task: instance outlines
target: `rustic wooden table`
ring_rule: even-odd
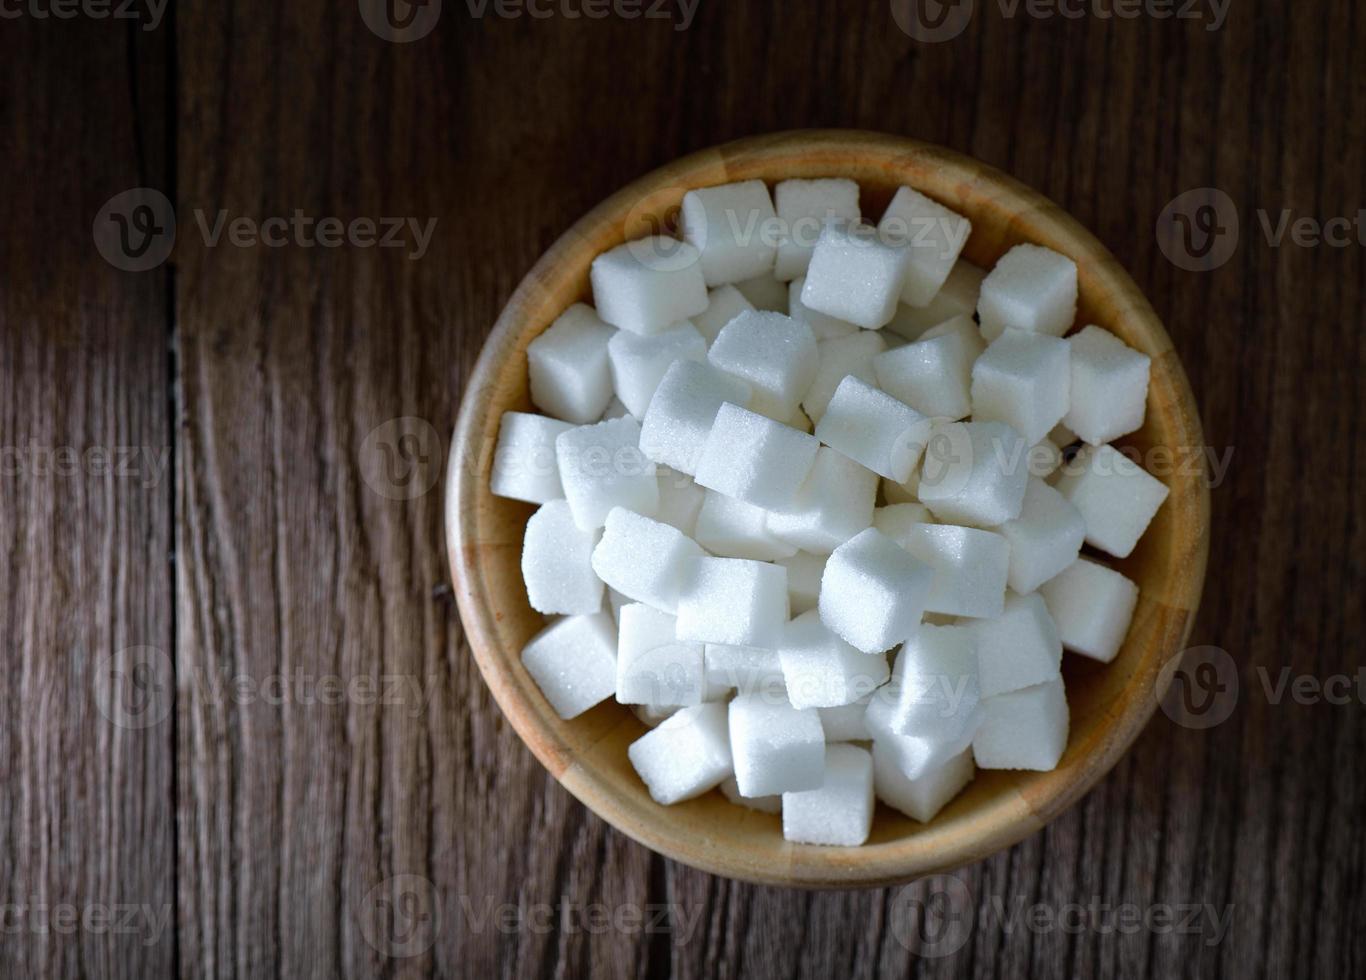
[[[0,970],[6,976],[961,976],[1359,976],[1366,972],[1363,735],[1363,323],[1366,15],[1352,4],[1138,2],[1136,18],[1111,17],[1112,4],[986,2],[937,5],[579,0],[382,3],[53,3],[0,4],[0,625],[11,696],[0,702]],[[441,469],[465,375],[503,301],[540,252],[583,211],[632,178],[687,151],[750,133],[811,126],[856,126],[912,135],[972,154],[1045,191],[1096,232],[1147,291],[1185,360],[1217,462],[1209,581],[1192,642],[1222,648],[1217,724],[1186,728],[1159,714],[1123,763],[1079,805],[1038,835],[947,880],[888,890],[813,894],[735,884],[666,862],[610,829],[551,782],[499,714],[464,647],[443,556]],[[1165,254],[1153,229],[1169,200],[1200,186],[1224,191],[1223,211],[1196,208],[1185,256]],[[897,23],[919,24],[952,39],[917,41]],[[381,247],[391,218],[404,219],[398,247]],[[382,38],[386,15],[408,42]]]

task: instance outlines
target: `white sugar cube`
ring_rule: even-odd
[[[639,449],[640,427],[633,417],[626,416],[564,431],[555,438],[555,450],[561,481],[576,523],[585,531],[602,526],[613,507],[622,507],[647,516],[653,515],[659,504],[659,487],[654,465]]]
[[[736,288],[756,310],[777,312],[783,314],[788,314],[788,292],[787,283],[779,281],[770,273],[765,274],[734,284]]]
[[[958,420],[970,414],[972,409],[970,396],[973,364],[985,348],[976,325],[969,316],[960,315],[930,329],[916,341],[878,355],[872,360],[877,383],[887,392],[925,415],[950,420]]]
[[[681,226],[684,239],[698,249],[703,277],[708,286],[739,282],[772,272],[781,232],[767,186],[760,180],[750,180],[688,191],[683,195],[681,210]]]
[[[904,548],[909,534],[914,526],[933,523],[927,508],[921,504],[913,502],[904,502],[877,508],[874,513],[873,526]]]
[[[872,752],[873,756],[876,797],[889,806],[922,823],[928,823],[946,804],[960,793],[972,779],[975,773],[975,765],[970,747],[961,751],[936,767],[928,769],[915,778],[909,778],[899,766],[896,755],[883,740],[875,741]]]
[[[774,795],[758,797],[746,797],[739,793],[738,783],[733,775],[720,784],[719,789],[726,799],[732,803],[763,813],[777,815],[781,813],[782,805],[782,795]]]
[[[977,421],[999,421],[1011,425],[1031,446],[1045,437],[1067,412],[1070,381],[1068,341],[1008,326],[973,363],[971,393],[973,419]]]
[[[867,707],[873,695],[873,691],[858,700],[849,704],[818,709],[827,743],[850,741],[867,741],[873,737],[866,724],[865,720]]]
[[[592,554],[592,567],[600,579],[626,596],[669,612],[677,610],[680,596],[688,586],[692,560],[702,556],[704,552],[695,542],[673,527],[617,506],[607,514],[603,534]]]
[[[708,291],[709,303],[706,310],[690,318],[709,345],[714,342],[721,329],[741,313],[756,309],[735,286],[727,284]]]
[[[691,560],[686,576],[690,586],[678,603],[677,636],[682,640],[731,645],[775,647],[788,616],[786,568],[752,560],[703,557]]]
[[[1131,459],[1108,444],[1097,447],[1086,445],[1061,469],[1061,476],[1055,484],[1056,490],[1079,510],[1086,527],[1085,542],[1123,559],[1130,554],[1169,493],[1167,486],[1149,474]]]
[[[704,647],[704,659],[708,684],[714,688],[722,690],[735,689],[744,694],[757,693],[778,701],[786,701],[784,678],[777,649],[709,643]]]
[[[816,609],[795,618],[785,626],[778,650],[790,703],[796,708],[827,707],[851,704],[867,696],[889,678],[888,664],[883,656],[862,653],[843,641],[823,624]]]
[[[870,385],[876,384],[874,358],[886,349],[886,343],[878,332],[860,331],[850,336],[834,338],[818,342],[818,367],[814,378],[802,400],[802,406],[812,420],[819,422],[839,385],[845,377],[854,376]]]
[[[1085,536],[1085,524],[1079,511],[1055,489],[1037,477],[1031,476],[1028,481],[1020,515],[1015,519],[1001,524],[997,530],[1010,542],[1008,585],[1011,589],[1023,595],[1034,591],[1076,560]]]
[[[905,281],[908,248],[905,244],[883,241],[875,228],[855,223],[831,223],[823,229],[813,252],[801,294],[802,303],[808,308],[868,329],[879,329],[892,319]]]
[[[795,616],[817,607],[821,579],[828,556],[799,551],[788,557],[778,559],[777,563],[787,568],[790,612]]]
[[[890,731],[886,726],[894,717],[887,711],[865,713],[865,723],[875,743],[903,776],[909,779],[918,779],[938,769],[963,752],[969,750],[981,716],[980,700],[960,732],[950,736],[939,733],[927,736],[905,736]],[[876,691],[873,701],[880,696]]]
[[[902,302],[913,307],[924,307],[932,301],[946,281],[971,231],[971,224],[969,220],[909,187],[903,186],[896,192],[879,223],[879,231],[886,235],[903,238],[909,245],[906,261],[905,281],[900,297]]]
[[[552,323],[548,329],[529,344],[527,350],[530,391],[533,403],[550,415],[576,424],[585,424],[600,419],[613,392],[606,346],[615,331],[599,319],[593,309],[585,304],[577,303],[572,305]]]
[[[824,226],[831,221],[858,221],[860,217],[858,184],[852,180],[826,178],[822,179],[792,179],[779,182],[774,191],[775,210],[784,235],[779,245],[774,270],[777,279],[787,281],[804,275],[810,262],[811,254]]]
[[[930,421],[909,406],[856,377],[850,376],[841,381],[815,431],[816,438],[880,475],[898,482],[907,480],[919,460],[931,430]]]
[[[934,575],[925,611],[963,617],[988,618],[999,616],[1002,612],[1008,573],[1010,545],[1005,537],[990,531],[953,525],[920,524],[910,529],[900,543],[908,552],[934,569]]]
[[[750,401],[750,388],[746,383],[720,371],[708,363],[685,359],[676,361],[668,367],[649,402],[641,424],[640,448],[648,458],[686,474],[694,474],[704,445],[721,405],[727,402],[746,408]]]
[[[609,359],[615,392],[630,413],[638,418],[643,418],[654,394],[671,365],[682,360],[701,362],[706,360],[706,343],[695,327],[689,321],[681,321],[649,337],[618,330],[608,344]]]
[[[960,258],[953,268],[944,284],[929,304],[923,307],[913,307],[902,303],[884,330],[911,341],[921,339],[924,333],[934,327],[958,316],[972,317],[977,307],[980,288],[986,271]]]
[[[733,772],[727,727],[727,712],[724,703],[707,703],[679,710],[628,747],[628,757],[656,802],[669,805],[698,796],[719,784]]]
[[[697,249],[688,243],[665,237],[653,237],[628,242],[601,254],[592,262],[590,276],[594,301],[598,316],[608,324],[638,334],[653,334],[707,309],[708,298]]]
[[[767,417],[732,404],[723,404],[718,412],[699,459],[695,481],[701,486],[767,509],[790,506],[813,466],[819,445],[815,437]]]
[[[675,617],[645,604],[631,603],[622,607],[619,614],[616,669],[616,699],[623,704],[645,704],[661,707],[694,705],[702,702],[706,691],[703,644],[679,642],[675,634]]]
[[[975,720],[975,712],[980,696],[979,668],[973,633],[965,626],[923,624],[903,646],[897,656],[890,683],[875,692],[868,709],[867,724],[871,731],[948,740],[961,735]]]
[[[986,698],[1042,683],[1058,676],[1062,657],[1062,646],[1058,631],[1042,597],[1037,594],[1023,595],[1008,593],[1002,614],[998,618],[977,620],[969,624],[975,639],[978,656],[981,697]]]
[[[750,408],[779,421],[791,416],[814,378],[818,364],[816,341],[809,325],[781,314],[764,311],[742,312],[723,328],[706,356],[716,368],[748,384],[753,392]]]
[[[598,611],[602,606],[603,584],[592,568],[591,558],[597,539],[597,531],[583,531],[574,523],[568,503],[563,499],[550,501],[540,507],[527,523],[521,561],[521,568],[531,607],[544,614],[586,615]]]
[[[1027,445],[1019,434],[1008,425],[997,422],[953,422],[935,424],[925,451],[917,494],[939,521],[993,527],[1019,516],[1029,475]]]
[[[556,713],[563,719],[571,719],[614,694],[616,689],[615,630],[611,616],[599,611],[591,615],[571,616],[556,621],[535,635],[522,650],[522,663]]]
[[[1070,567],[1040,587],[1039,592],[1056,624],[1062,643],[1066,649],[1105,663],[1112,662],[1125,640],[1138,598],[1138,587],[1122,574],[1085,558],[1079,558]]]
[[[1089,325],[1066,340],[1071,349],[1070,374],[1070,406],[1063,420],[1068,428],[1093,445],[1103,444],[1139,429],[1144,421],[1151,362],[1149,357],[1129,347],[1111,333],[1095,325]]]
[[[807,308],[800,298],[806,279],[804,275],[793,280],[789,285],[788,310],[792,318],[807,323],[818,341],[855,335],[861,332],[861,328],[847,321]]]
[[[891,648],[912,634],[920,622],[933,578],[932,568],[912,556],[880,531],[869,527],[834,550],[828,561],[822,579],[818,608],[822,621],[844,640],[865,653],[877,653]]]
[[[750,798],[821,787],[823,776],[826,747],[818,713],[813,709],[799,710],[786,703],[776,703],[756,694],[739,695],[729,704],[729,736],[738,788],[741,794]]]
[[[799,488],[790,505],[770,511],[766,515],[765,527],[769,533],[793,546],[814,554],[828,554],[845,541],[871,525],[878,484],[877,475],[839,452],[821,446],[809,473]]]
[[[981,285],[977,308],[983,335],[988,342],[995,340],[1007,326],[1057,337],[1066,333],[1075,318],[1078,292],[1077,267],[1074,261],[1047,248],[1031,244],[1019,244],[1010,249],[985,277]]]
[[[822,782],[817,789],[784,792],[782,810],[784,839],[793,842],[834,846],[858,846],[866,841],[871,830],[874,802],[872,759],[868,750],[846,743],[826,747]]]
[[[1057,678],[1041,684],[985,699],[981,702],[982,716],[973,740],[973,754],[979,768],[1047,771],[1056,768],[1066,747],[1069,727],[1069,714],[1062,678]]]
[[[797,546],[782,540],[770,533],[766,527],[767,512],[758,506],[706,489],[696,528],[696,541],[715,556],[766,561],[789,557],[796,553]]]
[[[555,441],[558,435],[572,429],[570,424],[535,414],[507,411],[502,416],[491,469],[490,488],[494,495],[540,504],[565,496],[556,457]]]
[[[687,536],[695,539],[695,528],[704,499],[705,491],[694,483],[688,475],[660,465],[657,469],[657,477],[659,488],[659,504],[654,516],[656,520],[674,527]]]

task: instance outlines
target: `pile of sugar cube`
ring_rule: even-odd
[[[490,475],[493,493],[539,505],[527,524],[521,563],[530,605],[550,620],[524,647],[521,661],[555,711],[568,720],[609,698],[632,707],[649,730],[629,747],[629,758],[655,801],[668,806],[718,788],[732,803],[778,815],[788,841],[852,847],[868,839],[875,800],[927,822],[968,784],[977,769],[1052,770],[1068,745],[1069,711],[1060,668],[1064,649],[1105,663],[1117,656],[1135,608],[1138,588],[1102,558],[1129,556],[1169,490],[1111,442],[1143,425],[1151,360],[1097,325],[1074,331],[1079,281],[1073,260],[1039,245],[1016,244],[987,272],[960,258],[971,222],[910,187],[900,187],[876,226],[861,217],[858,184],[842,179],[739,182],[691,191],[682,199],[681,236],[637,239],[598,255],[590,270],[594,307],[575,303],[527,347],[531,401],[544,414],[504,413]]]

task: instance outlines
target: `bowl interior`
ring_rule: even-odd
[[[704,151],[662,168],[616,194],[578,222],[545,254],[514,293],[483,350],[465,393],[449,464],[446,513],[449,553],[462,618],[472,651],[497,701],[526,743],[567,789],[614,826],[658,852],[713,873],[764,883],[820,887],[891,883],[962,865],[1022,839],[1071,804],[1112,766],[1151,715],[1159,695],[1159,667],[1183,647],[1203,581],[1208,532],[1208,497],[1199,450],[1204,444],[1188,383],[1159,320],[1130,278],[1096,239],[1046,198],[981,163],[937,147],[879,134],[818,130],[755,138]],[[1132,626],[1117,660],[1107,666],[1068,653],[1064,670],[1072,728],[1064,759],[1052,773],[979,771],[975,781],[927,825],[878,804],[870,842],[858,849],[788,844],[781,837],[780,818],[732,805],[717,792],[669,808],[655,805],[627,760],[626,747],[646,730],[628,708],[609,701],[566,723],[558,718],[520,665],[520,649],[544,622],[528,605],[519,565],[523,530],[534,507],[489,494],[488,475],[500,417],[505,410],[534,411],[528,395],[526,345],[572,302],[590,299],[588,267],[596,253],[669,224],[686,189],[736,180],[842,176],[859,182],[864,215],[876,218],[899,185],[908,184],[972,219],[972,231],[963,255],[988,268],[1012,245],[1029,241],[1058,250],[1078,262],[1080,287],[1078,325],[1098,323],[1153,358],[1146,424],[1122,442],[1148,454],[1157,446],[1170,449],[1170,472],[1155,472],[1172,493],[1131,557],[1112,564],[1139,585],[1140,597]]]

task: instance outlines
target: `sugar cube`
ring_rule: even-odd
[[[1037,477],[1032,476],[1028,479],[1020,516],[1000,525],[998,530],[1010,543],[1008,586],[1021,595],[1033,592],[1076,560],[1085,536],[1085,524],[1079,511],[1055,489]]]
[[[721,329],[742,312],[751,311],[756,309],[734,285],[726,284],[708,291],[709,303],[706,310],[690,318],[694,325],[703,336],[709,346],[714,342]]]
[[[733,772],[727,726],[727,707],[720,703],[706,703],[679,710],[629,746],[628,757],[657,803],[669,805],[695,797],[717,786]]]
[[[696,541],[715,556],[765,561],[789,557],[796,553],[797,546],[780,539],[766,529],[767,512],[758,506],[706,489],[696,528]]]
[[[809,473],[799,488],[790,505],[766,513],[765,527],[769,533],[788,544],[815,554],[828,554],[849,538],[871,525],[878,483],[877,475],[836,450],[821,446]]]
[[[1130,458],[1109,445],[1095,446],[1085,445],[1062,469],[1062,474],[1055,486],[1058,492],[1079,510],[1086,527],[1085,542],[1121,558],[1129,556],[1169,493],[1167,486],[1149,474]]]
[[[1066,747],[1069,727],[1069,715],[1063,682],[1060,677],[1047,682],[985,699],[981,702],[982,717],[973,740],[973,753],[977,765],[984,769],[1002,769],[1047,771],[1056,768]]]
[[[821,579],[828,556],[799,551],[793,555],[778,559],[777,563],[787,568],[790,612],[795,616],[817,607]]]
[[[529,519],[526,529],[521,561],[521,568],[531,607],[544,614],[591,614],[602,608],[603,584],[592,568],[591,558],[597,539],[597,531],[582,531],[574,522],[567,501],[562,499],[545,502]]]
[[[1138,599],[1138,587],[1122,574],[1085,558],[1079,558],[1072,565],[1040,587],[1039,592],[1056,624],[1062,643],[1066,649],[1105,663],[1113,661],[1125,639]]]
[[[856,377],[848,376],[841,381],[816,428],[815,437],[821,442],[842,453],[881,476],[900,482],[907,480],[919,460],[931,430],[930,421],[909,406]]]
[[[1089,325],[1067,339],[1071,351],[1070,370],[1070,404],[1063,421],[1068,428],[1093,445],[1104,444],[1139,429],[1144,421],[1151,362],[1150,357],[1131,348],[1113,334],[1095,325]]]
[[[601,254],[592,262],[590,276],[593,296],[598,316],[608,324],[636,334],[653,334],[705,310],[708,303],[707,291],[700,263],[700,254],[693,245],[670,238],[657,236],[628,242]]]
[[[806,272],[816,242],[823,227],[831,221],[858,221],[860,217],[858,184],[850,179],[821,179],[791,179],[779,182],[775,188],[774,197],[777,216],[784,235],[779,245],[774,270],[775,277],[783,281],[794,280]]]
[[[867,722],[870,731],[947,740],[960,735],[975,719],[975,712],[980,696],[979,668],[974,636],[969,627],[956,625],[938,626],[923,624],[903,645],[897,656],[890,683],[875,692],[868,709]]]
[[[745,408],[749,406],[751,392],[748,384],[717,369],[708,363],[691,360],[678,360],[669,365],[652,396],[641,422],[640,449],[649,458],[688,475],[695,474],[699,458],[721,405],[727,402]]]
[[[660,466],[656,468],[659,488],[659,504],[654,516],[659,521],[674,527],[687,536],[695,538],[696,523],[703,503],[705,491],[684,474],[665,466]]]
[[[1010,547],[1006,537],[990,531],[953,525],[919,524],[909,529],[900,543],[908,552],[935,570],[925,611],[963,617],[988,618],[999,616],[1002,612],[1008,572]]]
[[[952,422],[935,424],[925,451],[917,494],[938,520],[990,528],[1020,516],[1028,476],[1027,445],[1017,432],[1006,424],[997,422]]]
[[[678,603],[677,636],[682,640],[731,645],[775,647],[788,616],[786,569],[780,566],[744,559],[701,557],[687,563],[686,579],[691,584]]]
[[[555,452],[561,481],[576,524],[585,531],[601,527],[612,509],[619,506],[647,516],[652,515],[658,507],[659,493],[657,476],[654,466],[639,449],[640,427],[633,417],[627,416],[562,431],[555,439]]]
[[[654,394],[671,365],[681,360],[704,361],[707,353],[706,343],[695,327],[689,321],[681,321],[649,337],[618,330],[608,343],[608,353],[615,392],[630,413],[638,418],[643,418]]]
[[[616,674],[616,699],[622,704],[647,704],[657,706],[686,706],[702,703],[706,689],[703,645],[681,642],[675,637],[675,617],[645,604],[631,603],[622,607],[619,616]]]
[[[904,239],[909,246],[906,258],[905,282],[900,296],[901,302],[913,307],[924,307],[932,301],[946,281],[971,231],[971,224],[969,220],[906,185],[896,192],[879,222],[879,231],[886,235]]]
[[[774,795],[750,798],[740,794],[738,784],[733,774],[720,784],[719,789],[729,802],[760,812],[775,815],[781,814],[782,804],[782,795]]]
[[[861,328],[847,321],[818,312],[807,307],[801,301],[800,297],[807,278],[803,275],[793,280],[789,285],[788,309],[790,317],[807,323],[811,328],[818,342],[825,340],[855,335],[861,332]]]
[[[669,612],[677,610],[680,596],[690,584],[688,577],[692,560],[705,554],[697,544],[673,527],[617,506],[607,514],[603,535],[592,554],[592,567],[597,576],[614,589],[631,598]]]
[[[533,403],[552,416],[577,424],[598,421],[613,393],[606,347],[615,331],[599,319],[592,308],[582,303],[575,303],[556,319],[547,330],[528,344],[527,350],[530,391]]]
[[[768,190],[763,181],[757,179],[687,191],[683,196],[681,210],[681,226],[684,239],[698,249],[703,277],[708,287],[743,281],[772,272],[781,232]]]
[[[736,288],[755,309],[762,311],[770,311],[784,314],[788,314],[788,292],[787,283],[779,281],[770,273],[765,274],[734,284]]]
[[[946,804],[960,793],[976,774],[971,748],[966,748],[936,767],[927,769],[915,778],[909,778],[899,766],[896,755],[884,740],[874,741],[872,753],[874,766],[875,794],[881,801],[919,822],[928,823]]]
[[[707,354],[709,361],[718,369],[748,384],[753,393],[750,407],[755,411],[781,421],[790,417],[813,380],[818,366],[818,354],[815,338],[809,325],[781,314],[764,311],[742,312],[722,329]]]
[[[507,411],[501,416],[498,440],[493,457],[489,488],[494,495],[540,504],[565,496],[556,459],[555,441],[558,435],[573,428],[570,424],[535,414]]]
[[[1067,412],[1070,381],[1070,346],[1065,340],[1008,326],[986,349],[972,366],[971,396],[974,421],[997,421],[1010,424],[1031,446],[1044,438]]]
[[[888,666],[884,656],[866,654],[847,644],[822,623],[817,610],[811,610],[795,618],[784,627],[778,651],[790,703],[796,708],[827,707],[851,704],[868,695],[888,679]]]
[[[823,779],[826,748],[819,716],[815,709],[797,709],[786,703],[776,703],[756,694],[738,695],[729,705],[729,736],[738,788],[745,797],[757,797],[820,787]]]
[[[980,288],[986,271],[960,258],[953,268],[944,284],[929,304],[923,307],[913,307],[902,303],[884,330],[910,341],[921,339],[924,333],[934,327],[958,316],[972,317],[977,307]]]
[[[822,230],[812,255],[801,295],[802,303],[808,308],[869,329],[879,329],[892,319],[905,281],[908,247],[905,243],[884,241],[874,228],[856,223],[830,223]]]
[[[970,396],[973,365],[985,347],[977,328],[969,316],[960,315],[930,329],[916,341],[878,355],[872,360],[877,382],[885,391],[925,415],[950,420],[962,419],[971,413],[972,405]]]
[[[890,504],[874,510],[873,526],[904,548],[911,529],[917,525],[933,523],[927,508],[921,504],[913,502]]]
[[[615,630],[611,617],[601,611],[590,615],[570,616],[552,623],[533,637],[523,649],[521,659],[526,670],[558,715],[567,721],[616,693]]]
[[[845,377],[854,376],[870,385],[875,384],[874,358],[886,349],[886,343],[877,332],[860,331],[850,336],[834,338],[818,342],[818,367],[814,378],[802,400],[802,406],[813,421],[819,422],[839,385]]]
[[[1066,333],[1075,318],[1078,292],[1077,267],[1073,260],[1047,248],[1027,243],[1013,246],[997,263],[982,281],[978,303],[978,313],[983,335],[988,342],[995,340],[1007,326],[1058,337]]]
[[[707,643],[704,648],[704,659],[708,684],[715,688],[724,690],[735,689],[743,694],[754,693],[761,694],[773,700],[786,701],[786,696],[783,671],[777,650],[757,647]]]
[[[981,714],[980,703],[971,713],[962,730],[950,736],[941,733],[924,736],[907,736],[894,733],[885,726],[893,720],[893,715],[886,711],[865,713],[865,725],[870,732],[876,746],[880,746],[883,753],[907,779],[917,779],[943,766],[956,756],[970,748]],[[874,699],[880,696],[875,692]]]
[[[1002,614],[998,618],[977,620],[968,625],[973,634],[977,647],[981,697],[986,698],[1042,683],[1058,676],[1062,657],[1062,645],[1057,628],[1042,597],[1037,594],[1021,595],[1012,592],[1007,594]]]
[[[767,417],[732,404],[722,404],[706,440],[697,466],[696,481],[699,485],[767,509],[789,506],[795,500],[798,490],[812,469],[819,445],[815,437]]]
[[[875,653],[889,649],[915,632],[922,616],[933,578],[932,568],[912,556],[880,531],[870,527],[836,548],[828,560],[823,575],[817,606],[823,623],[847,642],[865,653]]]
[[[832,846],[858,846],[866,841],[870,832],[874,805],[872,758],[867,750],[850,744],[837,744],[826,747],[822,779],[819,788],[782,793],[783,836],[787,841]]]

